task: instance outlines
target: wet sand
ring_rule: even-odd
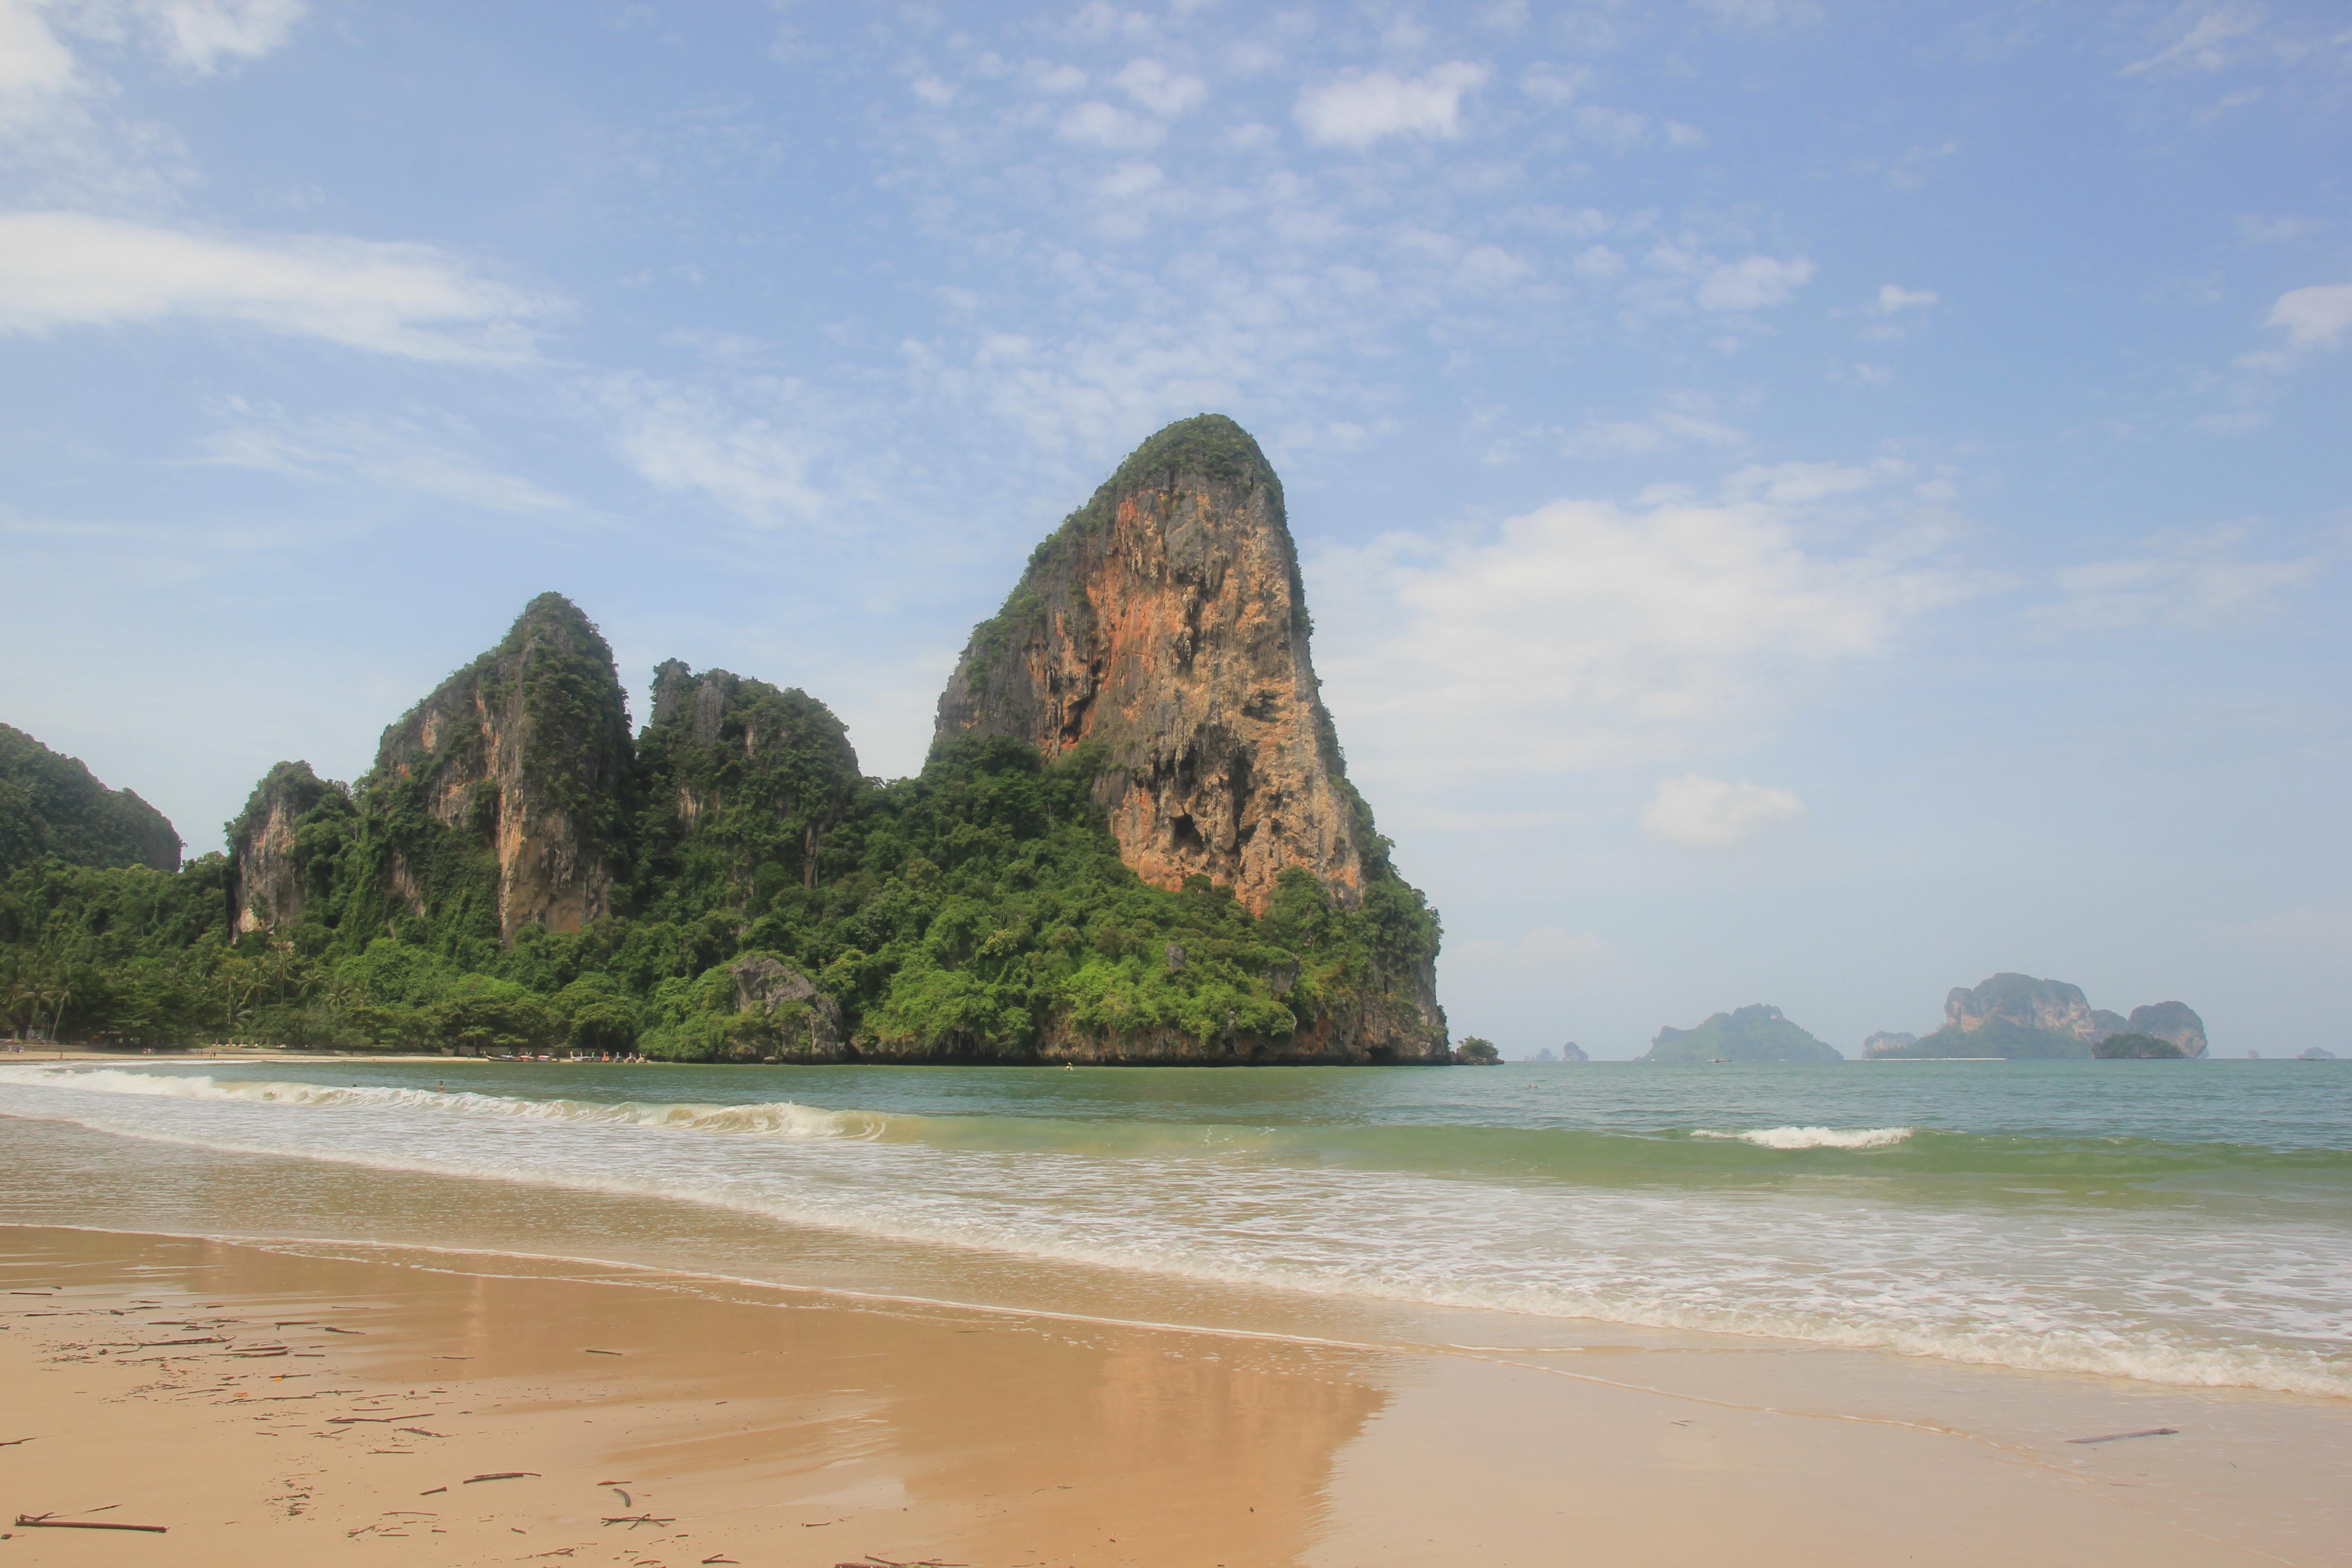
[[[1594,1563],[2201,1564],[2352,1563],[2343,1485],[2352,1415],[2333,1402],[2174,1389],[1736,1342],[1461,1345],[1316,1342],[762,1288],[649,1270],[464,1255],[0,1226],[0,1516],[167,1525],[168,1535],[21,1526],[0,1531],[5,1563],[541,1563],[824,1564],[1538,1564]],[[2079,1446],[2068,1438],[2168,1426],[2176,1434]]]

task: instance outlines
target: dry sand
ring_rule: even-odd
[[[2066,1563],[2205,1564],[2352,1563],[2344,1481],[2352,1415],[2333,1402],[2178,1390],[1731,1341],[1496,1349],[1318,1343],[790,1291],[624,1268],[466,1256],[5,1227],[0,1240],[0,1515],[165,1526],[169,1534],[0,1525],[0,1564],[458,1563],[1055,1564]],[[2079,1446],[2067,1438],[2168,1426],[2177,1434]]]

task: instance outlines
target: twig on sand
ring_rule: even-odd
[[[539,1478],[539,1472],[498,1472],[479,1474],[467,1479],[462,1484],[469,1484],[514,1479]]]
[[[0,1447],[17,1446],[37,1439],[36,1436],[18,1439],[7,1440],[0,1443]]]
[[[628,1524],[633,1529],[639,1524],[663,1525],[675,1521],[674,1517],[665,1518],[653,1516],[648,1512],[634,1516],[604,1517],[601,1522],[605,1525],[619,1523]]]
[[[2178,1435],[2178,1429],[2167,1426],[2064,1440],[2070,1444],[2080,1445],[2098,1444],[2119,1440],[2162,1436]]]
[[[58,1520],[48,1514],[36,1516],[18,1514],[14,1521],[18,1528],[65,1528],[160,1533],[167,1533],[168,1526],[132,1524],[106,1521]]]
[[[627,1352],[611,1350],[590,1348],[585,1348],[583,1352],[611,1356],[622,1356]]]

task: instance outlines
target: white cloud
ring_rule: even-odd
[[[1907,289],[1892,283],[1883,285],[1876,295],[1876,309],[1882,315],[1895,315],[1906,310],[1925,309],[1939,302],[1939,296],[1932,291]]]
[[[1718,418],[1712,401],[1701,395],[1685,393],[1667,398],[1647,417],[1636,420],[1589,420],[1561,444],[1566,454],[1578,457],[1615,457],[1643,455],[1688,444],[1730,450],[1746,445],[1748,433]]]
[[[2066,599],[2033,610],[2031,618],[2051,629],[2115,630],[2158,623],[2202,628],[2252,620],[2272,609],[2282,595],[2308,585],[2326,571],[2326,563],[2316,555],[2287,560],[2246,560],[2238,549],[2250,536],[2243,527],[2225,527],[2201,535],[2173,530],[2143,539],[2140,554],[2084,564],[2056,574]]]
[[[2352,321],[2352,283],[2308,287],[2290,291],[2277,300],[2264,324],[2287,329],[2291,346],[2296,349],[2334,348]]]
[[[1695,773],[1661,780],[1652,801],[1639,820],[1643,831],[1654,837],[1690,848],[1725,848],[1743,844],[1768,831],[1790,828],[1801,824],[1807,815],[1802,802],[1791,792],[1746,782],[1731,783]]]
[[[659,489],[704,495],[747,521],[763,527],[822,521],[830,500],[811,475],[815,463],[815,443],[801,432],[769,418],[726,409],[707,394],[635,378],[616,380],[608,389],[607,403],[620,422],[616,444],[620,454],[640,476]],[[800,389],[786,383],[767,387],[787,404]]]
[[[1734,498],[1711,505],[1667,490],[1636,509],[1601,500],[1561,500],[1507,521],[1492,536],[1449,538],[1398,533],[1360,548],[1326,548],[1309,563],[1328,694],[1352,747],[1389,777],[1532,776],[1664,756],[1770,709],[1774,693],[1804,670],[1885,651],[1910,618],[1980,589],[1975,578],[1916,559],[1917,545],[1891,535],[1874,546],[1839,555],[1809,549],[1800,535],[1811,514],[1805,500],[1770,498],[1772,480],[1752,476]],[[1850,509],[1853,492],[1811,470],[1794,490],[1830,489]],[[1841,476],[1875,471],[1818,465]]]
[[[173,61],[205,75],[214,71],[224,58],[254,60],[283,46],[308,11],[307,0],[144,0],[135,5],[158,46]]]
[[[388,425],[345,417],[327,417],[290,424],[282,420],[252,420],[213,436],[205,444],[206,464],[320,479],[346,478],[373,488],[425,495],[488,510],[523,514],[567,510],[568,501],[526,479],[493,469],[452,448],[443,438],[412,420]],[[235,405],[231,412],[243,416],[249,411]]]
[[[546,299],[476,275],[453,258],[430,247],[318,237],[257,241],[230,239],[67,212],[0,213],[0,331],[44,333],[65,328],[153,322],[173,318],[226,321],[408,358],[460,363],[514,363],[530,356],[530,320],[551,308]]]
[[[0,113],[14,119],[35,110],[41,101],[66,92],[74,83],[74,61],[70,53],[49,28],[32,0],[0,0]]]
[[[2126,65],[2120,73],[2126,76],[2190,70],[2215,71],[2226,68],[2234,57],[2230,43],[2258,31],[2264,17],[2261,7],[2252,5],[2189,5],[2181,6],[2179,16],[2192,19],[2185,33],[2158,54]]]
[[[1130,62],[1112,81],[1133,100],[1163,117],[1176,115],[1198,105],[1206,97],[1206,88],[1198,78],[1174,73],[1155,58],[1140,58]]]
[[[1721,264],[1711,270],[1700,284],[1696,300],[1702,309],[1719,311],[1737,311],[1775,307],[1786,303],[1812,275],[1816,268],[1811,260],[1801,257],[1785,260],[1756,255],[1736,263]]]
[[[1484,65],[1455,61],[1436,67],[1419,78],[1402,78],[1383,69],[1361,73],[1304,90],[1297,103],[1296,117],[1312,142],[1361,149],[1393,134],[1451,138],[1460,135],[1459,116],[1463,96],[1481,86],[1491,73]]]
[[[1156,121],[1134,115],[1101,100],[1090,100],[1072,106],[1058,119],[1056,133],[1066,141],[1088,143],[1114,151],[1128,152],[1145,151],[1158,145],[1166,136],[1165,129]]]

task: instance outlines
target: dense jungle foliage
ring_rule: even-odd
[[[943,747],[918,777],[887,783],[860,776],[839,721],[807,695],[710,671],[636,740],[632,777],[607,789],[635,818],[604,817],[624,858],[610,916],[569,934],[529,925],[503,944],[496,910],[495,803],[450,825],[433,813],[422,780],[380,770],[353,791],[280,763],[230,832],[257,827],[274,786],[296,806],[293,858],[306,894],[299,917],[270,931],[234,934],[235,865],[215,852],[174,873],[42,858],[0,882],[0,997],[12,1027],[129,1045],[240,1040],[407,1049],[631,1051],[690,1059],[745,1059],[805,1053],[811,1007],[829,1004],[849,1045],[880,1054],[1019,1058],[1048,1030],[1190,1037],[1284,1037],[1329,1007],[1378,1005],[1437,950],[1438,922],[1419,894],[1382,868],[1357,909],[1337,908],[1313,876],[1294,870],[1263,919],[1202,879],[1176,891],[1147,885],[1126,868],[1088,795],[1097,761],[1083,751],[1050,767],[1017,742],[964,742]],[[814,981],[817,997],[772,1016],[740,1010],[732,965],[747,957],[771,957]]]
[[[180,840],[164,816],[130,790],[110,791],[78,760],[54,752],[22,731],[0,723],[0,877],[52,855],[74,864],[105,867],[151,865],[168,869],[180,865]]]

